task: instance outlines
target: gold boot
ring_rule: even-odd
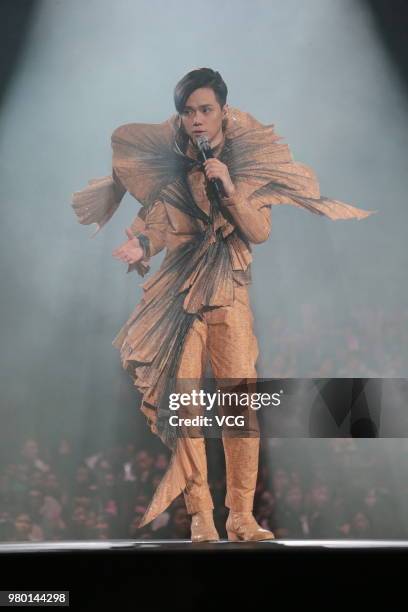
[[[223,436],[223,442],[225,455],[227,491],[225,504],[230,510],[226,525],[228,539],[233,541],[266,540],[275,538],[273,532],[263,528],[257,523],[253,515],[253,504],[258,472],[259,450],[259,437],[250,437],[246,438],[240,437]]]
[[[195,438],[184,438],[179,440],[179,445],[186,449],[186,455],[189,459],[189,468],[192,474],[184,491],[184,496],[187,512],[192,515],[191,528],[191,538],[192,542],[202,542],[220,540],[219,535],[215,527],[213,519],[213,510],[214,506],[209,488],[208,481],[207,461],[205,439],[200,437]]]
[[[212,541],[216,541],[220,539],[213,520],[213,510],[206,510],[204,511],[200,511],[192,515],[191,530],[191,539],[193,543]]]
[[[228,540],[235,541],[255,541],[275,539],[275,535],[270,531],[261,527],[255,519],[252,512],[238,512],[230,511],[226,524],[226,528],[228,536]]]

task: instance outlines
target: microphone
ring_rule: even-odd
[[[202,161],[206,161],[207,159],[214,158],[214,155],[207,136],[203,135],[196,138],[196,144],[199,150],[199,156]],[[220,179],[213,178],[210,179],[210,183],[213,188],[215,193],[218,198],[224,197],[225,194],[222,182]]]

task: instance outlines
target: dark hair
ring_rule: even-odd
[[[197,89],[203,87],[211,88],[214,92],[216,98],[222,108],[226,102],[228,90],[226,85],[219,72],[213,70],[209,68],[201,68],[188,72],[177,84],[174,91],[174,99],[176,110],[180,113],[182,112],[189,96]]]

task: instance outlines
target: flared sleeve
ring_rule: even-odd
[[[363,219],[377,212],[358,208],[350,204],[321,195],[318,179],[312,168],[303,163],[295,161],[288,145],[280,142],[282,138],[274,131],[274,124],[263,125],[249,114],[231,107],[226,132],[226,144],[220,156],[221,161],[227,164],[230,174],[239,194],[236,210],[236,219],[242,218],[241,211],[245,211],[244,203],[258,210],[263,208],[281,204],[292,205],[332,219]]]
[[[174,116],[160,124],[152,124],[132,123],[119,126],[113,133],[111,138],[113,154],[112,164],[114,172],[126,189],[144,206],[150,206],[157,200],[162,189],[178,177],[185,161],[174,154],[173,146],[175,137]]]
[[[173,149],[175,134],[175,115],[161,124],[153,124],[131,123],[122,125],[115,129],[111,136],[112,156],[112,175],[90,180],[85,188],[73,194],[72,199],[72,206],[81,224],[89,224],[96,223],[98,227],[94,235],[105,225],[117,209],[124,195],[128,191],[144,207],[152,206],[158,198],[161,189],[176,179],[184,165],[185,160],[175,155]]]
[[[175,135],[175,115],[161,124],[130,123],[122,125],[115,129],[111,136],[112,156],[112,175],[90,180],[85,188],[73,194],[71,202],[79,223],[86,225],[95,223],[98,227],[91,237],[93,238],[114,214],[127,190],[141,205],[139,211],[131,226],[133,233],[138,236],[146,256],[139,262],[128,266],[127,272],[135,270],[143,277],[149,270],[149,258],[164,247],[164,226],[166,222],[164,204],[157,201],[162,188],[175,180],[184,166],[185,160],[174,154],[173,147]]]
[[[96,230],[91,236],[92,239],[110,219],[118,208],[124,195],[126,190],[113,168],[112,175],[89,180],[87,186],[83,189],[72,194],[71,204],[79,223],[85,225],[96,224]]]

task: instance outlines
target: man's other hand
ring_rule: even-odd
[[[144,252],[137,237],[135,236],[129,228],[125,228],[125,232],[129,239],[119,247],[112,252],[112,256],[124,262],[129,264],[136,263],[144,258]]]

